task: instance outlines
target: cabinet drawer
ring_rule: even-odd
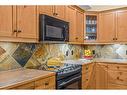
[[[108,64],[108,69],[111,70],[120,70],[127,71],[127,65],[119,64],[121,65],[117,64]]]
[[[116,84],[127,85],[127,72],[123,71],[116,71],[108,70],[108,82]]]
[[[13,89],[34,89],[35,85],[35,83],[33,82],[25,84],[12,88]]]
[[[127,86],[116,84],[108,83],[108,89],[127,89]]]
[[[86,64],[82,66],[82,73],[86,73],[92,71],[93,67],[94,67],[94,63],[89,63],[91,64]]]
[[[42,79],[35,81],[35,89],[47,89],[51,87],[55,86],[55,76],[51,77],[47,77],[49,78]]]

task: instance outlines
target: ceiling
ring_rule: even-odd
[[[127,5],[79,5],[80,7],[86,11],[101,11],[113,9],[125,7],[127,7]]]

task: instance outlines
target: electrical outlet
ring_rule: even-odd
[[[72,56],[74,52],[74,51],[72,49],[71,54]]]
[[[68,53],[70,52],[66,51],[66,56],[70,55]]]
[[[126,51],[126,56],[127,54],[127,49]]]
[[[92,54],[95,54],[95,50],[92,50]]]

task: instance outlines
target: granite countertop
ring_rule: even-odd
[[[98,62],[111,63],[126,64],[127,64],[127,59],[116,59],[102,58],[95,58],[91,60],[84,59],[70,60],[66,60],[61,62],[63,63],[76,64],[82,64],[80,65],[87,64],[95,62]]]
[[[29,69],[19,68],[21,69],[17,69],[5,71],[1,71],[0,74],[0,89],[9,88],[14,87],[16,85],[21,85],[25,83],[31,82],[37,80],[41,78],[45,78],[50,76],[55,75],[55,73],[41,70]]]
[[[116,63],[123,64],[121,63],[127,64],[127,59],[115,59],[103,58],[97,58],[92,61],[96,62],[100,62],[111,63]]]

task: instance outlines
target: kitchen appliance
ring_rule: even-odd
[[[55,42],[53,41],[58,42],[68,42],[69,40],[69,23],[65,21],[58,19],[47,15],[41,14],[39,16],[39,30],[40,28],[39,33],[39,41],[48,42]]]
[[[81,65],[77,64],[62,64],[64,65],[60,67],[56,66],[53,66],[45,68],[42,66],[41,66],[37,69],[41,70],[45,70],[53,72],[56,72],[56,89],[81,89],[81,73],[82,69]]]

